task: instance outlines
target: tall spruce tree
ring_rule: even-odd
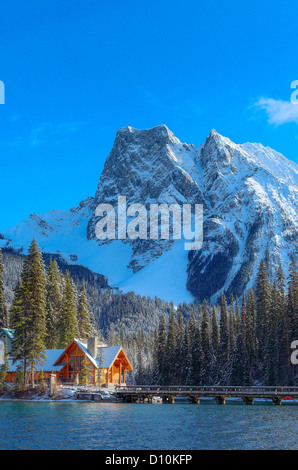
[[[60,273],[56,260],[50,259],[47,270],[46,303],[46,345],[48,349],[54,349],[58,347],[58,338],[59,340],[58,329],[59,319],[61,311],[63,286],[62,277],[61,271]]]
[[[173,313],[171,313],[169,320],[168,331],[166,343],[165,354],[165,366],[166,364],[165,372],[166,376],[165,378],[167,384],[173,384],[175,380],[176,369],[175,356],[175,352],[177,344],[176,339],[176,335],[177,325]]]
[[[192,350],[190,342],[190,338],[189,329],[188,323],[187,323],[184,328],[183,341],[183,366],[181,370],[180,371],[180,381],[179,381],[181,385],[189,385],[192,375]]]
[[[271,294],[271,288],[269,280],[268,269],[264,260],[262,258],[258,271],[256,281],[256,328],[257,338],[259,346],[258,350],[259,354],[258,360],[259,366],[259,379],[263,382],[268,383],[269,378],[270,358],[270,347],[269,343],[270,333],[270,316]]]
[[[184,330],[183,317],[181,311],[178,316],[177,326],[176,337],[176,350],[174,351],[175,357],[175,362],[176,366],[175,371],[175,380],[174,380],[176,384],[180,384],[182,379],[181,378],[181,372],[184,366],[185,357],[184,356],[184,346],[183,342],[184,336]]]
[[[7,339],[5,336],[4,351],[4,360],[2,364],[0,366],[0,388],[3,387],[4,384],[9,370],[9,361],[8,354]]]
[[[27,382],[27,372],[29,368],[31,372],[32,384],[34,387],[34,376],[36,366],[44,364],[45,356],[46,316],[46,276],[44,263],[38,246],[34,238],[28,249],[28,254],[24,262],[20,282],[16,287],[15,298],[11,310],[11,325],[14,329],[15,339],[13,345],[15,356],[15,360],[19,359],[23,365],[24,377]]]
[[[290,333],[291,329],[288,314],[285,275],[281,264],[278,269],[276,283],[277,283],[278,297],[277,301],[278,303],[277,307],[279,314],[278,337],[279,335],[279,376],[281,385],[287,385],[289,380],[290,374]]]
[[[209,318],[208,306],[206,298],[203,303],[202,309],[201,324],[201,346],[202,350],[201,365],[201,380],[203,385],[209,385],[211,379],[210,375],[211,369],[210,371],[211,355],[211,346]]]
[[[298,338],[298,274],[296,261],[294,256],[291,261],[289,269],[288,284],[287,312],[288,321],[289,329],[289,342],[290,344]],[[295,382],[296,378],[295,373],[297,373],[294,365],[288,362],[289,377],[289,381],[292,386]]]
[[[166,330],[165,317],[162,315],[159,322],[158,333],[158,344],[156,353],[157,357],[158,371],[158,382],[162,384],[164,383],[164,380],[166,372]]]
[[[1,247],[0,250],[0,328],[9,328],[8,310],[6,305],[4,289],[4,266]]]
[[[269,340],[269,360],[270,358],[269,368],[268,385],[274,386],[275,384],[280,383],[280,375],[279,377],[280,366],[279,362],[280,354],[279,350],[280,346],[279,327],[280,319],[280,315],[278,298],[279,294],[276,280],[273,282],[271,295],[270,316],[269,320],[270,326],[270,332],[271,332]]]
[[[192,362],[191,367],[191,374],[189,380],[191,385],[202,385],[202,358],[203,354],[202,349],[201,335],[200,324],[199,320],[192,315],[189,321],[189,336],[191,351]]]
[[[221,293],[220,300],[220,345],[219,360],[221,380],[221,384],[225,384],[228,383],[230,374],[230,365],[229,361],[230,357],[230,339],[229,332],[228,309],[227,302],[224,293]]]
[[[94,325],[91,318],[90,306],[88,301],[87,294],[84,281],[82,281],[78,297],[77,315],[78,331],[80,338],[86,338],[90,336],[94,331]]]
[[[59,322],[59,344],[61,348],[67,347],[70,342],[78,335],[77,316],[77,291],[75,287],[74,283],[71,278],[68,269],[65,274],[65,284],[62,299],[61,312]]]

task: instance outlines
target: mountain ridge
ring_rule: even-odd
[[[61,254],[68,262],[85,265],[91,269],[108,277],[110,284],[145,295],[155,296],[176,302],[208,299],[215,303],[221,291],[238,295],[253,285],[260,258],[268,257],[269,272],[275,273],[280,262],[287,267],[291,256],[297,256],[298,225],[297,220],[298,194],[298,166],[271,148],[255,143],[236,144],[212,129],[204,144],[197,147],[191,144],[182,143],[164,124],[148,129],[137,129],[127,126],[118,130],[112,149],[106,160],[95,194],[68,211],[51,211],[45,214],[34,214],[15,226],[3,232],[0,246],[8,246],[16,248],[26,247],[34,235],[44,252]],[[96,239],[95,228],[98,219],[95,214],[96,207],[103,202],[116,205],[119,194],[127,197],[127,204],[139,203],[149,207],[151,203],[204,204],[204,241],[200,251],[186,252],[180,240],[116,240],[100,241]]]

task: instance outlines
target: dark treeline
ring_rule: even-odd
[[[290,360],[292,341],[298,340],[298,279],[296,262],[292,260],[289,270],[289,275],[286,280],[281,266],[275,278],[270,280],[265,260],[261,261],[255,286],[240,298],[227,298],[222,293],[219,305],[211,306],[205,301],[201,306],[197,303],[183,303],[175,307],[173,303],[137,295],[132,292],[126,294],[119,292],[115,294],[105,287],[100,288],[91,280],[86,279],[86,289],[83,281],[78,288],[67,269],[63,274],[55,260],[49,260],[47,269],[35,241],[33,241],[20,271],[19,281],[15,289],[10,309],[6,307],[4,291],[4,269],[0,249],[0,326],[9,326],[17,331],[17,347],[30,358],[31,364],[40,359],[45,348],[53,349],[66,347],[74,337],[86,337],[100,332],[109,345],[122,344],[129,355],[134,368],[134,379],[136,383],[196,385],[232,384],[237,385],[291,385],[295,383],[295,369]],[[33,348],[30,336],[38,339]]]
[[[266,263],[262,260],[260,264],[255,287],[247,292],[239,301],[231,296],[228,303],[225,294],[221,294],[220,305],[211,307],[205,302],[198,307],[199,315],[194,310],[188,318],[185,314],[188,308],[184,305],[178,307],[176,315],[172,312],[168,321],[162,315],[158,326],[152,337],[145,336],[143,329],[128,338],[121,338],[133,360],[136,370],[134,378],[136,383],[141,384],[147,383],[165,385],[177,384],[184,385],[294,385],[297,381],[295,366],[291,362],[291,343],[298,339],[298,279],[296,262],[291,262],[287,283],[281,266],[279,269],[276,278],[270,283]]]
[[[56,262],[51,260],[46,268],[37,244],[34,239],[28,248],[28,255],[24,261],[19,279],[14,291],[14,297],[9,312],[6,306],[4,292],[4,269],[2,257],[0,250],[0,327],[13,328],[15,333],[15,339],[13,345],[15,359],[20,361],[23,375],[27,379],[26,371],[30,370],[33,376],[35,366],[44,362],[46,349],[65,348],[75,337],[84,338],[97,333],[93,316],[90,310],[84,282],[78,291],[67,270],[64,274],[60,271]]]

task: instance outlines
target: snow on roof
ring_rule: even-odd
[[[107,368],[111,367],[121,348],[121,346],[113,346],[109,347],[104,347],[102,348],[103,354],[103,366],[101,367]],[[97,359],[98,359],[100,353],[100,349],[99,347],[97,353],[98,351]],[[97,364],[99,364],[98,360],[97,360]]]
[[[103,363],[102,367],[105,368],[110,368],[118,354],[121,348],[121,346],[113,346],[109,347],[105,346],[98,346],[97,351],[97,356],[95,359],[91,354],[90,352],[87,348],[87,344],[81,340],[74,339],[76,340],[74,340],[82,350],[87,356],[93,365],[97,368],[98,368],[99,362],[100,348],[102,348],[103,354]]]
[[[3,331],[5,335],[6,334],[12,341],[14,338],[14,331],[15,330],[11,329],[2,328],[0,331],[0,335],[2,330],[2,333]]]
[[[46,350],[45,352],[46,356],[45,363],[42,365],[37,364],[35,367],[35,371],[45,371],[49,372],[54,371],[59,371],[63,368],[65,364],[63,363],[58,364],[60,365],[55,366],[53,365],[56,361],[61,355],[64,351],[64,349],[58,349],[54,350]],[[21,361],[16,361],[14,364],[12,359],[9,359],[9,372],[15,372],[17,371],[17,367],[20,365]]]
[[[81,341],[77,339],[74,339],[74,340],[81,349],[86,355],[92,364],[97,368],[97,363],[95,359],[91,354],[87,348],[87,345]]]

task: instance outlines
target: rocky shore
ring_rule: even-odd
[[[50,395],[50,388],[46,385],[36,385],[35,387],[29,386],[19,389],[13,384],[6,384],[0,391],[0,400],[30,400],[34,401],[49,400],[57,401],[62,400],[77,400],[92,401],[113,403],[118,401],[114,393],[102,388],[90,388],[65,386],[58,387],[54,394]]]

